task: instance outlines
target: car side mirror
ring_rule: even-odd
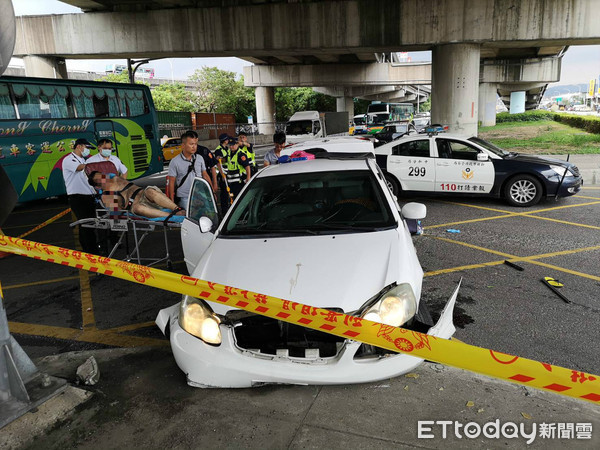
[[[426,218],[427,211],[426,206],[421,203],[410,202],[410,203],[405,204],[401,211],[403,216],[407,219],[418,220]]]
[[[490,160],[488,154],[480,152],[478,153],[477,154],[477,161],[481,161],[482,162]]]
[[[201,216],[199,220],[199,226],[201,233],[206,233],[211,231],[213,226],[213,223],[211,219],[205,216]]]

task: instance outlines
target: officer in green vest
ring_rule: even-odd
[[[224,133],[218,136],[220,143],[214,151],[214,155],[217,159],[218,179],[218,184],[220,193],[219,195],[219,199],[221,214],[225,213],[231,204],[231,200],[226,183],[227,166],[227,162],[230,150],[228,144],[231,138],[228,134]]]
[[[257,171],[256,167],[255,154],[253,146],[248,140],[247,134],[244,132],[240,132],[238,135],[239,146],[239,150],[245,152],[251,162],[252,175],[254,175]]]
[[[250,159],[244,151],[239,150],[239,144],[238,139],[232,138],[228,144],[229,154],[227,160],[227,169],[226,175],[228,184],[231,192],[234,198],[240,193],[245,183],[249,182],[251,178],[251,164]]]

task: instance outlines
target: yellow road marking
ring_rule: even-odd
[[[16,214],[21,214],[25,213],[30,214],[40,212],[57,210],[58,209],[64,209],[65,205],[61,206],[59,206],[55,207],[42,209],[37,210],[33,210],[15,211],[11,212],[11,215]]]
[[[583,224],[572,222],[562,220],[546,217],[540,216],[526,215],[523,217],[529,217],[540,220],[543,220],[555,222],[569,225],[581,227],[593,229],[600,230],[600,227],[591,225]]]
[[[151,327],[156,326],[156,324],[153,320],[148,322],[125,325],[108,329],[107,331],[109,331],[117,333],[128,331],[133,331],[139,329]]]
[[[525,262],[563,272],[589,279],[600,281],[600,277],[593,275],[564,268],[539,261],[537,259],[547,258],[572,254],[588,251],[600,250],[600,245],[548,253],[521,257],[504,253],[467,243],[446,238],[431,236],[427,236],[435,239],[464,246],[492,254],[503,256],[513,262]],[[432,276],[460,271],[481,268],[503,264],[504,260],[503,260],[456,267],[427,272],[424,275],[424,277]]]
[[[36,286],[55,283],[74,280],[81,278],[78,276],[68,276],[70,277],[65,277],[48,280],[44,280],[33,282],[4,286],[4,290],[23,288],[32,286]]]
[[[475,269],[486,267],[494,266],[504,264],[504,259],[499,261],[495,261],[462,266],[458,266],[456,267],[425,272],[423,276],[426,277],[434,276],[443,274]]]
[[[582,196],[578,196],[578,198],[591,199],[600,200],[600,198],[598,197]]]
[[[87,342],[105,345],[121,347],[162,346],[169,345],[167,340],[151,338],[146,338],[128,335],[120,335],[112,331],[92,329],[90,330],[83,330],[45,325],[31,324],[16,322],[9,322],[9,327],[12,333],[36,336],[41,336],[67,340],[74,340],[82,342]]]
[[[14,225],[15,226],[4,227],[4,230],[12,229],[25,228],[35,227],[39,225],[39,223],[35,223],[37,224]],[[66,223],[70,223],[70,221],[68,220],[58,220],[51,223],[54,223],[52,224]]]
[[[438,200],[433,200],[442,203],[468,207],[496,212],[499,212],[507,214],[514,214],[510,211],[493,208],[486,207],[459,202],[455,202]]]
[[[507,258],[511,259],[520,257],[509,254],[482,247],[476,245],[441,237],[433,236],[427,236],[439,240],[460,245],[464,246],[485,252],[501,256]]]
[[[88,271],[84,270],[79,270],[79,274],[81,294],[81,300],[82,320],[84,329],[89,328],[95,328],[95,318],[93,308],[91,289],[89,279],[89,275]]]
[[[447,223],[425,226],[424,229],[431,229],[478,222],[484,221],[515,217],[529,217],[537,219],[555,221],[567,224],[596,229],[600,229],[600,228],[589,225],[579,224],[571,222],[566,222],[544,217],[539,217],[535,215],[539,213],[561,209],[600,204],[600,201],[596,202],[590,202],[572,205],[567,205],[524,212],[512,212],[501,210],[454,202],[441,202],[444,203],[493,211],[507,213],[503,215],[487,217]]]
[[[596,187],[582,187],[582,189],[587,190],[600,190],[600,186]]]
[[[517,214],[506,214],[508,215],[497,216],[493,216],[484,218],[472,219],[461,221],[447,223],[427,226],[423,227],[425,230],[443,227],[458,225],[462,224],[479,222],[484,221],[493,220],[513,217]]]
[[[93,304],[90,284],[89,281],[89,275],[88,271],[80,269],[79,272],[81,305],[82,317],[82,325],[83,329],[95,329],[95,318],[93,310]],[[79,227],[73,227],[73,234],[75,241],[75,248],[79,251],[83,251],[79,241]],[[76,220],[75,214],[71,211],[72,222]]]

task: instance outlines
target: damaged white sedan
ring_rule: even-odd
[[[215,226],[216,214],[209,187],[203,179],[195,179],[187,216],[181,229],[185,258],[190,274],[197,278],[344,313],[449,339],[455,331],[452,318],[458,287],[434,327],[426,307],[420,300],[423,273],[405,219],[422,219],[425,215],[425,205],[413,203],[405,205],[401,211],[374,159],[370,157],[345,158],[331,155],[325,158],[269,166],[258,173],[244,189],[219,226]],[[180,303],[160,311],[156,323],[169,338],[176,363],[187,376],[188,384],[199,387],[249,387],[272,383],[301,384],[341,384],[370,382],[394,377],[412,370],[423,361],[419,358],[390,351],[220,304],[185,296]]]

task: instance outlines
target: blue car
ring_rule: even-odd
[[[512,206],[528,207],[537,204],[542,197],[564,197],[573,195],[580,191],[583,181],[578,169],[574,164],[559,159],[508,152],[482,139],[475,137],[468,138],[443,134],[428,129],[428,134],[404,137],[375,149],[377,163],[383,170],[389,187],[396,196],[402,191],[417,192],[432,192],[442,194],[462,194],[491,196],[504,198]]]

